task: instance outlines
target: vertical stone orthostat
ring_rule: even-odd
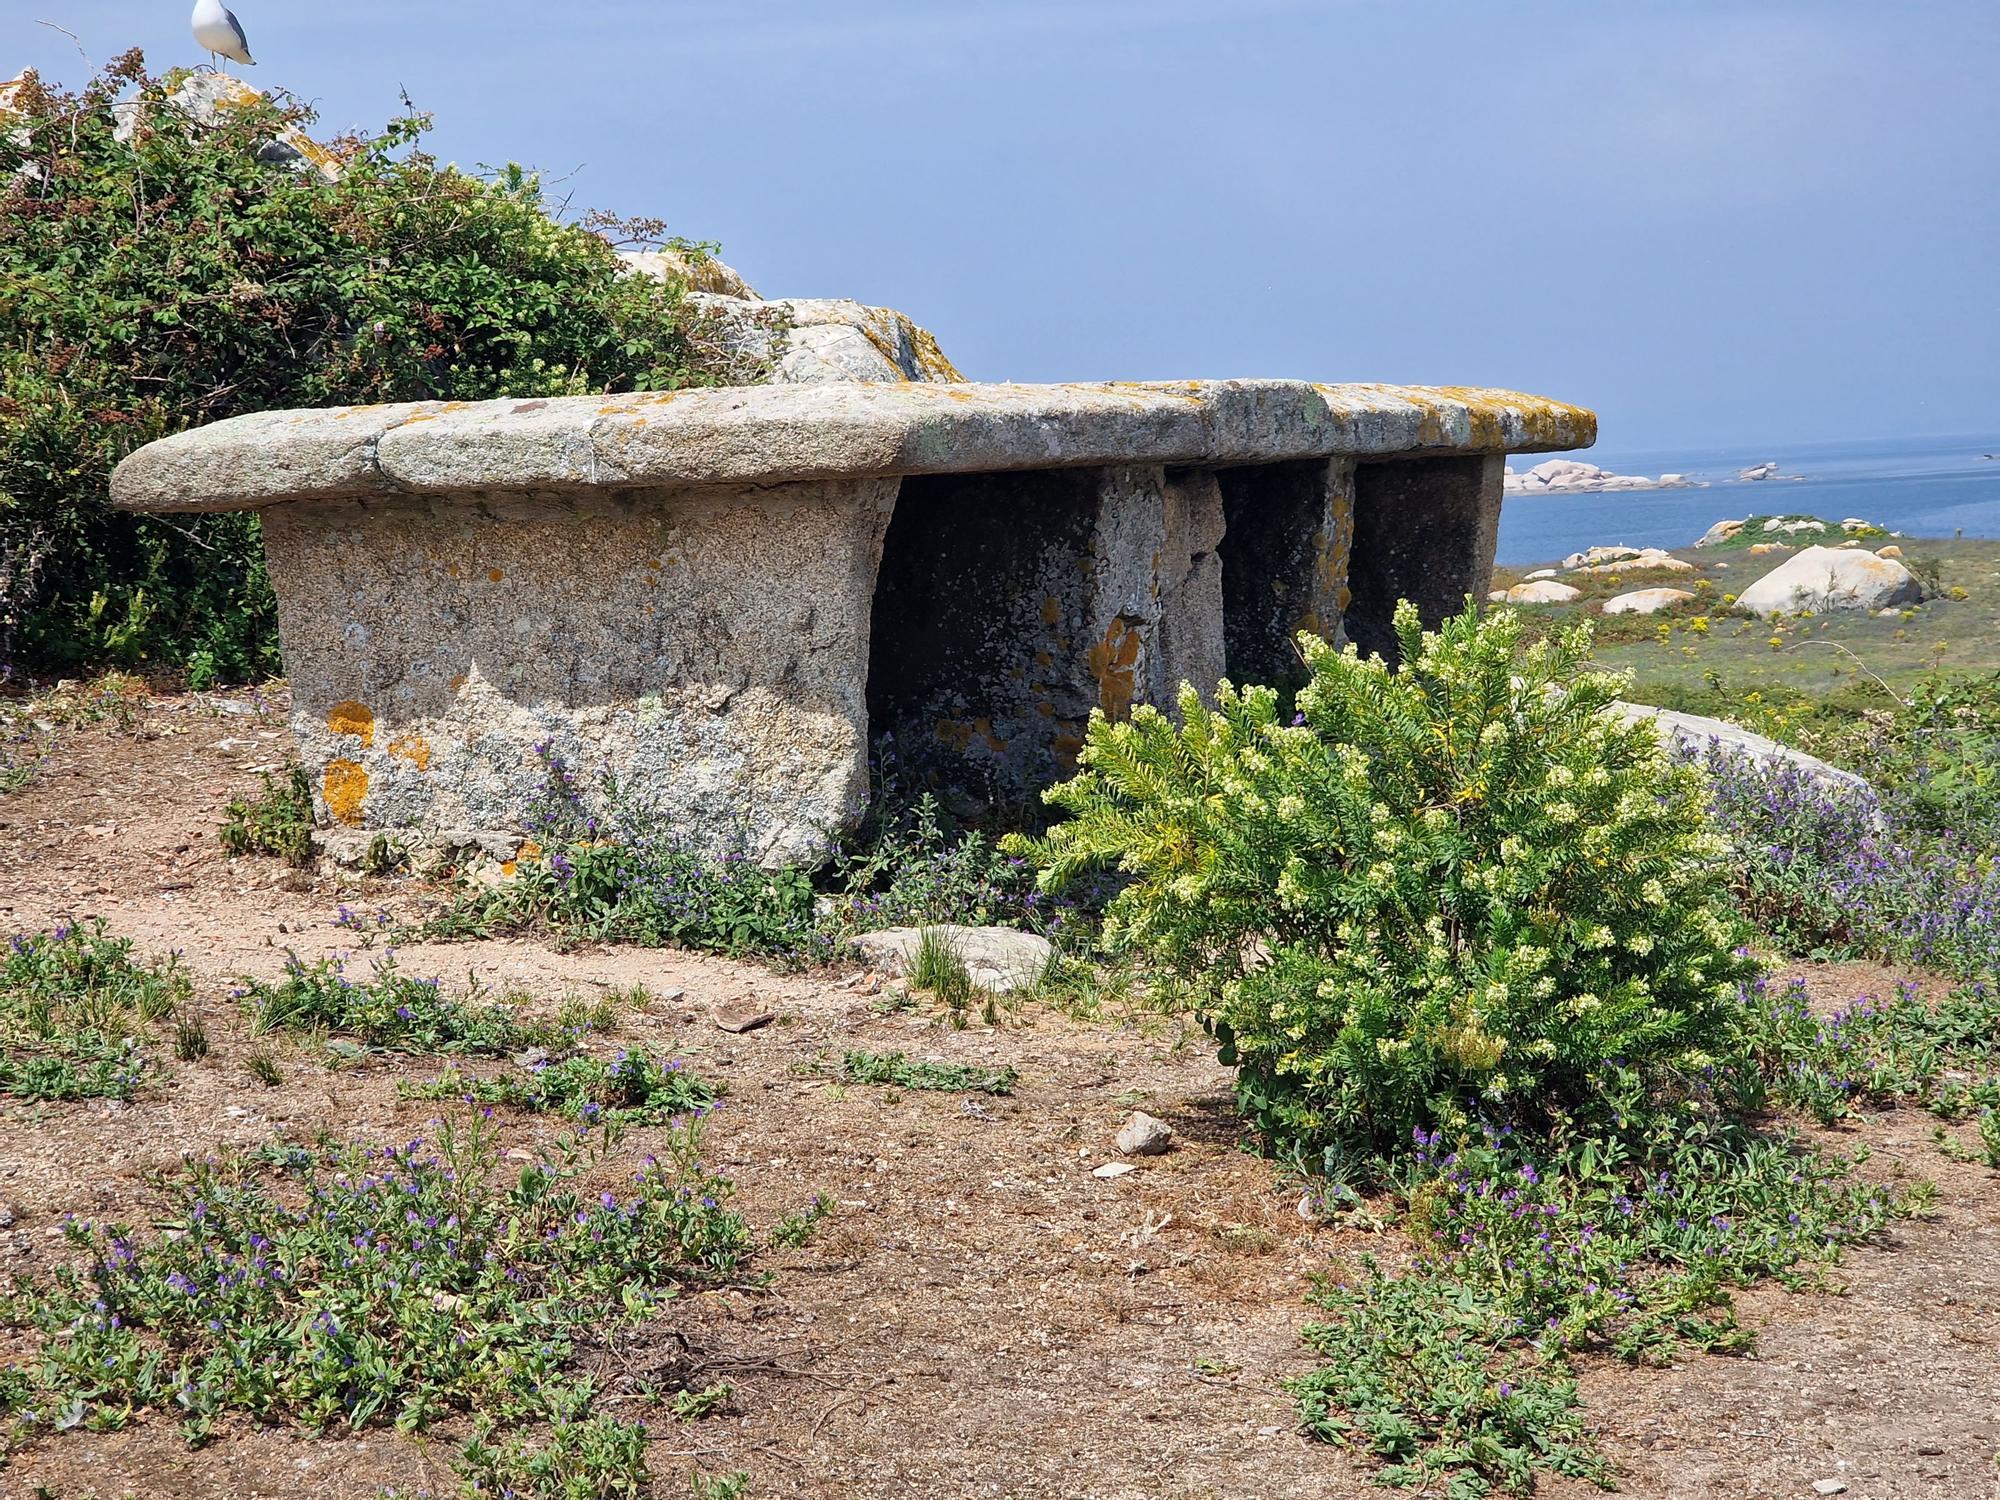
[[[1220,491],[1208,472],[1131,467],[907,478],[889,535],[877,597],[869,699],[876,732],[888,735],[896,762],[921,781],[975,800],[1020,805],[1072,768],[1092,709],[1122,719],[1137,702],[1171,703],[1184,678],[1210,691],[1222,672],[1220,540],[1223,522]]]
[[[1484,600],[1489,585],[1501,505],[1504,458],[1496,453],[1362,462],[1355,471],[1354,535],[1346,634],[1366,653],[1378,653],[1393,663],[1397,656],[1392,617],[1399,598],[1414,601],[1427,627],[1463,609],[1467,595]]]
[[[768,863],[815,860],[828,834],[857,816],[867,797],[865,680],[876,569],[898,481],[875,479],[584,496],[490,495],[476,500],[301,503],[268,510],[265,536],[294,698],[293,726],[327,824],[355,831],[414,829],[445,841],[519,837],[546,777],[546,755],[570,765],[587,804],[601,806],[607,779],[707,848],[737,847]]]

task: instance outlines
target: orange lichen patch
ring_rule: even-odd
[[[937,738],[957,753],[963,753],[969,749],[973,730],[971,725],[957,720],[941,719],[934,725]]]
[[[933,381],[964,382],[966,378],[945,355],[933,336],[920,326],[910,324],[909,331],[918,367]]]
[[[1086,653],[1086,662],[1099,687],[1099,706],[1109,720],[1119,721],[1128,716],[1136,691],[1136,667],[1142,644],[1142,637],[1135,625],[1124,616],[1113,618],[1103,639]]]
[[[994,734],[990,718],[981,716],[974,719],[972,725],[973,731],[981,738],[988,748],[997,753],[1004,753],[1008,743],[1000,739]]]
[[[1045,649],[1036,651],[1034,659],[1037,666],[1043,668],[1051,668],[1054,664],[1054,659],[1051,653]]]
[[[447,566],[446,571],[449,577],[458,578],[461,574],[461,568],[455,563]]]
[[[1037,711],[1042,717],[1054,719],[1055,715],[1055,710],[1052,703],[1046,700],[1039,700],[1035,706]]]
[[[516,876],[518,868],[516,861],[508,860],[500,863],[500,872],[506,878],[511,879]]]
[[[649,560],[647,564],[648,569],[657,571],[662,568],[662,563],[660,559],[655,558]]]
[[[491,568],[488,574],[489,582],[496,584],[502,582],[504,575],[502,570],[498,568]]]
[[[461,672],[453,676],[449,684],[449,688],[452,693],[456,694],[463,690],[469,679],[468,674]]]
[[[543,852],[542,847],[538,842],[532,839],[528,839],[521,844],[517,853],[517,858],[521,860],[534,860],[539,858]]]
[[[976,398],[972,393],[953,389],[943,392],[948,398],[962,402],[971,402]]]
[[[430,765],[431,749],[426,739],[417,734],[406,734],[392,741],[387,748],[389,753],[403,759],[421,771],[427,771]]]
[[[354,761],[342,758],[330,761],[325,768],[322,779],[322,795],[329,814],[336,822],[355,827],[362,821],[364,803],[369,786],[369,778],[364,768]]]
[[[1066,773],[1075,770],[1083,741],[1074,724],[1069,724],[1052,741],[1052,750],[1059,769]]]
[[[1047,624],[1052,626],[1058,623],[1061,617],[1061,607],[1060,602],[1056,596],[1050,595],[1045,597],[1040,610],[1042,620]]]
[[[367,705],[355,700],[345,700],[334,705],[326,716],[327,727],[332,733],[357,736],[365,746],[372,746],[374,741],[375,719],[373,712]]]

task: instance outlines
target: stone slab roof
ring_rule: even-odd
[[[740,387],[593,397],[389,405],[261,413],[231,419],[148,444],[119,465],[112,478],[113,503],[134,511],[183,512],[252,509],[291,500],[514,491],[553,492],[1113,465],[1236,465],[1322,456],[1550,451],[1589,446],[1597,430],[1593,412],[1543,398],[1492,389],[1245,380],[1208,382],[1069,384],[830,384]]]

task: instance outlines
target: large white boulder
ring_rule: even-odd
[[[1631,613],[1649,615],[1665,608],[1694,600],[1696,596],[1690,591],[1666,587],[1655,587],[1620,594],[1605,602],[1601,611],[1607,615]]]
[[[1877,610],[1920,603],[1923,593],[1917,579],[1900,561],[1864,551],[1812,546],[1793,556],[1746,588],[1738,598],[1737,609],[1766,617],[1789,613],[1819,613],[1831,610]]]
[[[1581,597],[1581,591],[1570,585],[1548,580],[1519,583],[1505,590],[1494,590],[1489,595],[1489,601],[1519,604],[1547,604],[1571,602]]]
[[[1732,538],[1748,524],[1748,519],[1724,519],[1713,524],[1693,545],[1697,548],[1703,548],[1724,542]]]
[[[1739,470],[1738,477],[1739,481],[1765,481],[1778,475],[1779,465],[1774,461],[1767,461]]]

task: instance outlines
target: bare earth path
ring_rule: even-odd
[[[883,1013],[851,967],[799,975],[667,951],[559,951],[521,940],[399,949],[405,971],[523,990],[543,1001],[641,983],[659,999],[627,1014],[608,1046],[644,1044],[674,1052],[731,1091],[706,1140],[759,1229],[824,1191],[838,1205],[809,1246],[762,1255],[771,1284],[691,1296],[676,1317],[594,1353],[616,1412],[654,1425],[654,1472],[748,1470],[752,1496],[1315,1497],[1372,1494],[1368,1465],[1296,1435],[1280,1379],[1308,1368],[1298,1337],[1309,1279],[1369,1250],[1396,1255],[1399,1237],[1305,1223],[1280,1175],[1243,1150],[1225,1073],[1199,1038],[1144,1016],[1084,1022],[1032,1008],[957,1032],[923,1013]],[[320,1053],[278,1045],[284,1084],[268,1090],[244,1071],[251,1043],[229,990],[235,975],[276,973],[289,946],[308,956],[354,949],[356,936],[330,925],[338,905],[412,915],[423,896],[404,882],[346,890],[218,851],[219,806],[287,754],[283,720],[169,697],[142,712],[138,738],[104,727],[65,734],[33,787],[0,801],[0,917],[12,931],[97,915],[151,953],[179,949],[195,976],[213,1051],[145,1089],[131,1105],[0,1105],[0,1276],[39,1272],[65,1251],[54,1227],[63,1214],[144,1220],[145,1176],[192,1152],[317,1131],[399,1141],[422,1132],[437,1106],[396,1099],[395,1081],[437,1071],[422,1058],[328,1070]],[[1629,1493],[1644,1496],[1812,1496],[1814,1480],[1844,1480],[1850,1497],[1995,1497],[2000,1411],[2000,1176],[1939,1154],[1926,1117],[1897,1112],[1845,1134],[1874,1148],[1871,1172],[1937,1182],[1938,1209],[1848,1259],[1845,1297],[1756,1292],[1742,1302],[1760,1337],[1756,1358],[1690,1357],[1667,1371],[1588,1367],[1584,1400]],[[381,1484],[449,1493],[455,1433],[316,1440],[239,1425],[197,1453],[157,1418],[119,1434],[66,1433],[0,1468],[0,1495],[365,1497]],[[819,1064],[848,1046],[1017,1068],[1022,1082],[1009,1098],[913,1093],[831,1084]],[[634,1377],[669,1367],[736,1384],[726,1413],[679,1425],[631,1388]],[[1123,1114],[1138,1104],[1175,1125],[1177,1148],[1113,1182],[1092,1177]],[[745,996],[777,1013],[777,1023],[737,1036],[714,1027],[712,1007]],[[525,1115],[507,1120],[503,1146],[529,1153],[554,1127]],[[1814,974],[1834,999],[1889,975]]]

